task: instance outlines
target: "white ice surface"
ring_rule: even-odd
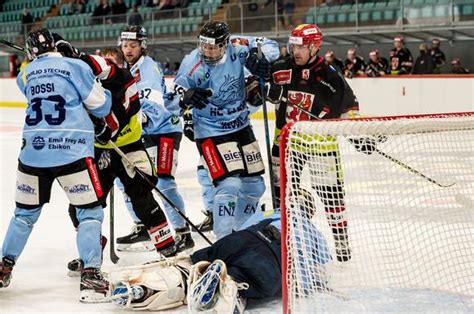
[[[7,289],[0,289],[0,313],[39,312],[123,312],[109,304],[82,304],[78,302],[79,292],[79,279],[66,276],[66,266],[68,261],[78,256],[75,244],[75,232],[69,219],[67,209],[68,201],[56,182],[53,186],[51,202],[44,206],[42,214],[32,233],[23,253],[16,264],[11,284]],[[457,312],[474,313],[472,301],[455,296],[429,291],[396,291],[384,289],[380,290],[360,291],[341,308],[340,303],[330,299],[321,301],[328,304],[326,311],[379,312]],[[14,209],[14,198],[17,158],[21,144],[21,129],[24,119],[24,110],[18,109],[0,108],[0,191],[1,199],[0,226],[0,243],[3,242],[4,236]],[[194,223],[200,222],[204,217],[201,211],[203,207],[200,195],[200,189],[195,175],[198,158],[197,151],[193,143],[184,138],[180,150],[178,171],[176,175],[179,189],[185,200],[188,215]],[[118,191],[115,192],[115,231],[117,237],[129,233],[132,223]],[[119,253],[121,259],[118,265],[129,265],[144,261],[155,259],[155,254]],[[269,303],[254,306],[248,310],[253,313],[281,313],[281,301],[274,300]],[[263,121],[254,121],[255,133],[259,140],[262,152],[266,161],[264,130]],[[109,245],[104,252],[104,270],[117,267],[111,263],[109,257]],[[102,232],[109,235],[108,210],[107,209]],[[206,244],[197,234],[193,234],[198,249]],[[271,205],[269,189],[262,200]],[[182,307],[171,312],[186,313],[186,308]],[[303,310],[307,312],[314,312],[314,308]]]

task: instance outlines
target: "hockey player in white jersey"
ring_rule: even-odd
[[[40,29],[29,34],[26,42],[29,59],[32,60],[18,76],[17,83],[22,93],[26,96],[28,103],[23,131],[23,141],[19,159],[16,186],[16,208],[5,237],[2,248],[2,261],[0,265],[0,287],[7,287],[10,282],[13,267],[21,254],[32,230],[39,217],[44,204],[49,202],[52,184],[57,179],[69,200],[76,208],[79,224],[77,234],[77,245],[80,257],[85,262],[81,275],[80,302],[103,302],[108,291],[108,283],[103,277],[100,271],[102,250],[100,242],[101,226],[104,214],[101,206],[104,200],[104,195],[94,163],[94,127],[89,114],[101,119],[109,114],[111,106],[111,96],[96,79],[89,66],[82,61],[62,57],[56,50],[52,35],[48,29]]]
[[[280,296],[282,291],[281,256],[281,232],[280,211],[258,211],[242,225],[242,229],[224,237],[212,245],[196,252],[188,258],[184,257],[163,262],[121,268],[109,274],[113,291],[112,302],[119,307],[136,310],[162,310],[177,307],[187,303],[188,309],[191,313],[203,312],[210,313],[242,313],[247,300],[256,300]],[[308,254],[300,257],[297,263],[301,272],[295,273],[301,294],[310,297],[329,289],[329,280],[325,271],[326,264],[332,259],[325,237],[311,221],[315,209],[314,200],[309,192],[302,190],[293,204],[306,213],[298,222],[297,238],[300,231],[307,234],[308,243],[299,243],[299,249],[305,249]],[[309,260],[308,255],[313,257]]]
[[[252,73],[268,79],[270,64],[265,55],[260,59],[255,48],[251,49],[247,44],[229,45],[229,28],[225,23],[217,21],[208,21],[200,31],[198,48],[184,58],[175,80],[175,91],[182,95],[181,105],[185,116],[189,110],[193,109],[192,119],[194,126],[194,135],[197,147],[214,183],[216,190],[213,206],[214,230],[217,237],[221,238],[240,226],[256,209],[265,189],[263,178],[264,166],[259,147],[249,122],[249,113],[245,101],[244,66]],[[276,43],[268,41],[262,45],[274,45],[278,51]]]
[[[133,25],[125,27],[120,36],[121,44],[121,49],[126,62],[126,66],[135,78],[139,92],[139,96],[143,114],[143,137],[145,146],[150,156],[154,160],[158,179],[157,188],[185,215],[185,207],[183,199],[179,193],[174,176],[178,160],[178,152],[182,135],[181,121],[178,115],[179,111],[178,103],[179,99],[167,91],[163,74],[155,61],[147,55],[147,34],[145,28],[139,25]],[[164,200],[164,206],[169,220],[176,233],[175,239],[178,252],[195,246],[187,222]],[[117,239],[117,245],[131,244],[137,240],[144,240],[147,236],[137,227],[130,235]]]

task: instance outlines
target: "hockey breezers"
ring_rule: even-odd
[[[125,154],[113,141],[109,141],[108,143],[120,156],[122,158],[149,184],[150,184],[163,200],[167,202],[190,226],[210,245],[214,244],[205,236],[203,232],[198,229],[190,220],[190,219],[183,214],[170,199],[159,190],[147,177],[140,169],[136,167],[136,166]]]

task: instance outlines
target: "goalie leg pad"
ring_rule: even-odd
[[[238,289],[248,289],[248,284],[244,283],[238,283],[231,278],[227,273],[227,268],[225,264],[222,260],[217,259],[211,265],[208,261],[203,261],[196,264],[192,267],[188,283],[189,288],[188,297],[188,309],[191,313],[195,313],[203,311],[215,313],[243,313],[245,306],[245,302],[238,296]]]
[[[191,265],[189,257],[179,257],[177,258],[171,258],[165,261],[149,263],[137,266],[123,267],[109,273],[109,279],[112,285],[112,300],[115,305],[119,307],[123,307],[134,310],[164,310],[184,305],[186,300],[187,280]]]

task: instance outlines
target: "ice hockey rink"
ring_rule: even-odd
[[[55,182],[50,203],[44,206],[42,214],[32,233],[28,243],[14,270],[11,284],[7,289],[0,289],[0,313],[39,312],[125,312],[109,304],[82,304],[78,301],[79,295],[79,278],[68,278],[66,266],[69,261],[78,256],[75,241],[75,232],[69,219],[67,210],[68,202],[59,185]],[[436,312],[474,313],[474,300],[454,295],[428,290],[409,290],[373,289],[356,293],[341,307],[341,300],[327,300],[326,311],[363,312],[425,312],[429,313]],[[14,198],[17,158],[21,144],[21,130],[24,118],[24,110],[16,108],[0,108],[0,134],[1,160],[0,187],[1,193],[0,238],[2,242],[11,216],[14,209]],[[188,215],[194,223],[199,223],[204,217],[201,211],[203,207],[200,195],[200,187],[196,178],[196,169],[198,157],[194,144],[184,138],[180,151],[178,170],[176,175],[179,189],[185,201]],[[118,189],[115,194],[115,235],[120,236],[127,234],[132,226],[131,218],[126,210]],[[156,253],[118,253],[120,259],[118,266],[126,266],[156,259]],[[252,305],[247,309],[249,313],[281,313],[281,301],[273,300],[268,303]],[[255,133],[260,142],[260,146],[266,162],[264,125],[262,120],[254,120]],[[108,244],[104,252],[104,272],[117,266],[110,261]],[[103,225],[103,235],[109,236],[108,208]],[[197,234],[193,233],[198,248],[205,246],[205,241]],[[270,192],[267,190],[262,202],[270,204]],[[186,306],[169,312],[186,313]]]

